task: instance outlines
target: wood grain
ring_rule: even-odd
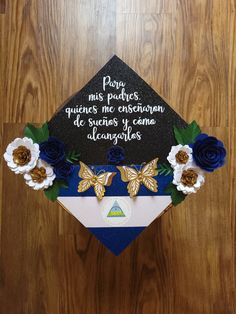
[[[163,1],[105,0],[99,1],[67,0],[20,0],[7,2],[7,8],[0,16],[0,79],[0,104],[1,142],[2,152],[13,138],[21,135],[24,122],[42,122],[50,118],[59,105],[84,85],[109,58],[115,53],[130,65],[188,121],[196,119],[205,131],[222,139],[226,144],[228,155],[227,166],[207,177],[206,184],[196,195],[188,197],[184,203],[172,209],[150,225],[119,257],[115,257],[106,249],[79,223],[60,206],[49,202],[40,192],[35,192],[25,187],[22,177],[13,175],[1,162],[2,188],[0,283],[0,295],[1,313],[25,313],[140,314],[181,314],[185,313],[202,314],[236,314],[236,287],[235,220],[236,198],[235,193],[236,171],[235,129],[236,113],[236,36],[235,1],[207,0],[171,0]]]
[[[6,0],[0,0],[0,14],[5,14],[6,6]]]

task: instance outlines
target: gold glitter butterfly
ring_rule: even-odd
[[[152,191],[152,192],[156,192],[158,191],[158,187],[157,182],[153,177],[157,175],[158,174],[157,165],[158,157],[150,162],[143,166],[143,168],[139,171],[133,168],[126,166],[117,166],[121,174],[121,178],[123,182],[129,182],[127,186],[128,191],[130,195],[130,197],[135,197],[137,194],[140,188],[141,184],[144,184],[146,188]]]
[[[83,192],[87,190],[91,187],[93,187],[96,195],[100,201],[103,197],[105,193],[105,186],[110,186],[112,182],[113,177],[117,174],[113,172],[104,172],[98,175],[94,174],[94,172],[86,165],[82,162],[80,162],[80,164],[79,177],[83,179],[79,182],[78,188],[78,192]]]

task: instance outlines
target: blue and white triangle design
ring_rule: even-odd
[[[100,202],[96,197],[92,187],[84,193],[77,193],[79,181],[81,180],[78,176],[79,166],[76,166],[69,182],[69,188],[65,188],[61,189],[58,201],[76,218],[87,228],[108,248],[117,256],[154,220],[171,204],[171,197],[164,192],[165,187],[172,181],[172,176],[157,176],[156,179],[158,182],[158,192],[154,193],[141,186],[137,198],[130,198],[127,189],[127,184],[122,181],[119,172],[115,166],[106,165],[95,166],[97,172],[103,170],[117,173],[110,187],[106,187],[106,194]]]

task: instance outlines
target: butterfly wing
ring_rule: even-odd
[[[88,180],[92,179],[94,176],[94,174],[92,170],[86,165],[82,162],[80,160],[80,166],[79,175],[78,173],[79,177],[81,177],[83,179]]]
[[[140,183],[138,179],[133,179],[135,180],[130,181],[128,184],[127,188],[130,195],[130,197],[134,197],[136,196],[138,192],[140,187]]]
[[[142,168],[141,172],[144,177],[152,177],[157,175],[158,174],[157,165],[158,158],[155,159],[148,163]]]
[[[78,192],[83,192],[87,190],[91,187],[91,180],[94,176],[94,174],[91,169],[82,162],[80,162],[80,167],[79,174],[78,174],[80,178],[82,178],[78,186]]]
[[[130,167],[124,166],[117,166],[117,167],[119,170],[121,174],[121,178],[123,182],[127,182],[137,179],[138,175],[137,171],[134,169]]]
[[[106,172],[101,174],[97,177],[97,179],[98,183],[102,184],[104,186],[110,186],[112,182],[113,177],[117,174],[114,172]]]
[[[152,177],[155,176],[158,174],[157,165],[158,158],[156,158],[143,167],[142,171],[141,169],[142,177],[142,181],[145,186],[150,190],[157,193],[158,189],[157,181]]]
[[[86,180],[84,179],[80,181],[78,187],[78,192],[84,192],[90,188],[91,186],[91,181],[86,179]]]
[[[94,187],[94,190],[97,197],[100,201],[102,199],[105,193],[105,187],[103,186],[110,186],[112,182],[113,177],[117,174],[113,172],[106,172],[101,174],[97,177],[97,181]]]
[[[94,190],[96,195],[99,200],[101,200],[103,197],[105,193],[105,188],[101,183],[97,182],[94,186]]]
[[[132,197],[136,196],[138,192],[140,187],[140,183],[138,179],[138,172],[134,169],[130,167],[124,166],[120,166],[116,167],[118,168],[121,174],[121,178],[123,182],[129,182],[127,188],[130,195]]]
[[[154,178],[150,177],[143,177],[142,181],[144,185],[145,185],[147,189],[151,190],[152,192],[156,192],[158,191],[158,187],[157,182]]]

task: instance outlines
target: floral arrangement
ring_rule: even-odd
[[[173,175],[173,179],[171,184],[166,187],[166,192],[171,194],[172,201],[173,205],[176,205],[183,201],[187,194],[196,193],[205,181],[205,174],[208,172],[212,172],[225,164],[226,152],[224,145],[221,141],[214,137],[201,132],[200,128],[195,121],[194,121],[185,128],[180,128],[174,127],[175,138],[178,145],[172,147],[167,158],[170,165],[160,165],[159,170],[159,174],[164,175]]]
[[[121,178],[124,182],[133,181],[134,191],[128,186],[128,191],[131,197],[136,196],[138,192],[140,185],[144,184],[150,191],[157,192],[157,182],[153,177],[157,175],[172,176],[172,182],[166,187],[165,192],[171,195],[173,205],[176,205],[183,201],[187,194],[196,193],[205,182],[205,174],[214,170],[224,165],[226,156],[226,151],[224,145],[221,141],[214,137],[201,132],[200,128],[194,120],[185,128],[180,128],[174,127],[174,133],[177,145],[172,146],[167,158],[168,164],[161,164],[157,167],[158,157],[144,166],[143,170],[136,171],[128,166],[119,167],[118,165],[122,165],[125,159],[125,149],[119,146],[112,146],[107,152],[107,159],[109,163],[117,166],[121,173]],[[74,165],[79,159],[80,153],[73,151],[67,151],[65,145],[57,138],[50,136],[47,122],[40,129],[28,123],[24,129],[24,137],[16,139],[8,145],[4,157],[9,168],[16,174],[22,174],[27,185],[31,187],[35,190],[44,190],[46,197],[54,202],[57,198],[61,187],[68,187],[68,180],[74,169]],[[101,175],[103,179],[107,176],[107,180],[100,180],[85,164],[79,163],[85,166],[87,172],[91,173],[92,179],[88,183],[96,189],[102,184],[100,200],[104,194],[105,190],[104,186],[111,184],[111,178],[116,174],[106,172]],[[78,192],[84,190],[79,187]],[[131,170],[132,175],[128,175]],[[147,170],[149,174],[145,174]]]
[[[67,152],[64,144],[56,138],[49,135],[48,123],[44,123],[41,128],[37,128],[31,124],[27,124],[24,130],[24,138],[17,138],[7,146],[4,156],[8,166],[15,174],[22,174],[25,180],[26,184],[36,190],[44,190],[46,196],[49,200],[55,201],[59,193],[60,188],[69,186],[67,182],[69,177],[72,173],[74,168],[73,164],[79,159],[79,153],[74,151],[70,152]]]

